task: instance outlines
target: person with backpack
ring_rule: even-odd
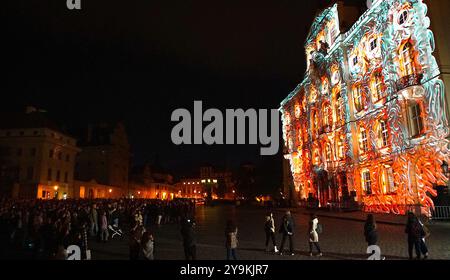
[[[275,237],[275,223],[272,212],[271,214],[270,212],[266,217],[264,228],[266,236],[266,243],[265,241],[266,248],[266,252],[269,252],[269,243],[271,239],[273,244],[274,249],[274,253],[278,253]]]
[[[376,245],[378,240],[378,235],[376,222],[375,222],[373,214],[368,214],[366,222],[364,226],[364,233],[365,239],[368,244],[368,246]]]
[[[309,254],[311,256],[313,256],[313,245],[314,245],[318,252],[318,256],[321,257],[322,253],[319,244],[319,233],[322,233],[322,227],[319,223],[319,221],[317,215],[313,214],[311,214],[309,225],[309,249],[310,247]]]
[[[407,235],[408,247],[408,251],[409,259],[412,260],[413,258],[413,249],[415,249],[416,256],[416,260],[421,258],[421,242],[424,237],[425,237],[425,233],[422,226],[419,221],[417,217],[414,213],[410,212],[408,212],[408,218],[405,230],[405,232]]]
[[[282,220],[282,224],[281,224],[279,232],[282,234],[282,240],[279,252],[280,255],[283,255],[284,244],[285,244],[287,238],[289,239],[290,251],[290,255],[293,256],[294,254],[293,233],[294,235],[294,224],[291,213],[290,211],[287,211]]]

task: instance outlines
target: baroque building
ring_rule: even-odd
[[[77,146],[76,139],[68,134],[52,120],[48,116],[45,112],[28,106],[25,113],[14,113],[2,114],[0,118],[0,194],[8,197],[19,198],[61,199],[74,197],[73,189],[74,183],[74,168],[76,155],[80,150]]]
[[[430,30],[431,19],[427,16],[428,6],[421,0],[375,0],[353,25],[342,30],[346,6],[339,2],[331,6],[318,15],[313,23],[305,44],[307,67],[304,79],[297,87],[281,104],[285,157],[289,162],[294,185],[299,199],[316,198],[321,206],[341,203],[354,198],[366,211],[403,214],[412,207],[428,215],[433,205],[432,197],[436,195],[435,185],[445,185],[448,179],[443,172],[442,166],[449,161],[448,139],[449,131],[444,83],[441,79],[441,73],[434,55],[435,47],[434,33]]]

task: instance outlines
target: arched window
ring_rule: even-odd
[[[407,76],[415,74],[415,70],[414,66],[413,55],[412,50],[413,52],[412,44],[408,41],[403,47],[400,54],[403,72],[403,76]]]
[[[371,85],[373,102],[376,102],[385,97],[385,95],[383,85],[383,77],[381,71],[376,71],[372,76],[371,81]]]
[[[355,85],[353,88],[353,96],[355,108],[358,113],[364,109],[362,90],[361,85]]]

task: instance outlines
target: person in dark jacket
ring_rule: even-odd
[[[282,255],[283,255],[284,244],[285,244],[287,238],[289,239],[290,251],[290,255],[294,255],[294,246],[293,241],[294,227],[294,223],[290,211],[287,211],[282,220],[282,224],[281,224],[279,232],[282,234],[282,240],[279,252],[281,256]]]
[[[266,236],[266,243],[265,241],[266,248],[266,252],[269,252],[269,243],[271,239],[273,244],[275,254],[276,253],[278,253],[275,237],[275,223],[272,212],[271,214],[270,212],[266,217],[265,226],[264,224],[264,229]]]
[[[368,244],[368,246],[376,245],[378,241],[378,237],[377,226],[373,215],[372,214],[368,214],[367,219],[364,226],[364,233],[365,239]]]
[[[194,229],[195,223],[194,221],[190,219],[186,219],[183,223],[181,229],[181,233],[183,240],[183,244],[186,260],[196,260],[196,244],[195,233]]]
[[[413,247],[415,250],[416,254],[416,258],[419,259],[421,258],[421,241],[422,239],[425,235],[423,228],[415,214],[409,211],[408,215],[407,226],[406,224],[405,233],[409,236],[407,237],[408,243],[408,248],[409,260],[413,259]]]

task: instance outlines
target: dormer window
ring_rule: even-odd
[[[401,12],[398,23],[401,25],[405,24],[407,22],[408,18],[408,12],[409,11],[405,10]]]
[[[377,47],[377,39],[372,39],[374,40],[370,41],[370,51],[374,51]]]

